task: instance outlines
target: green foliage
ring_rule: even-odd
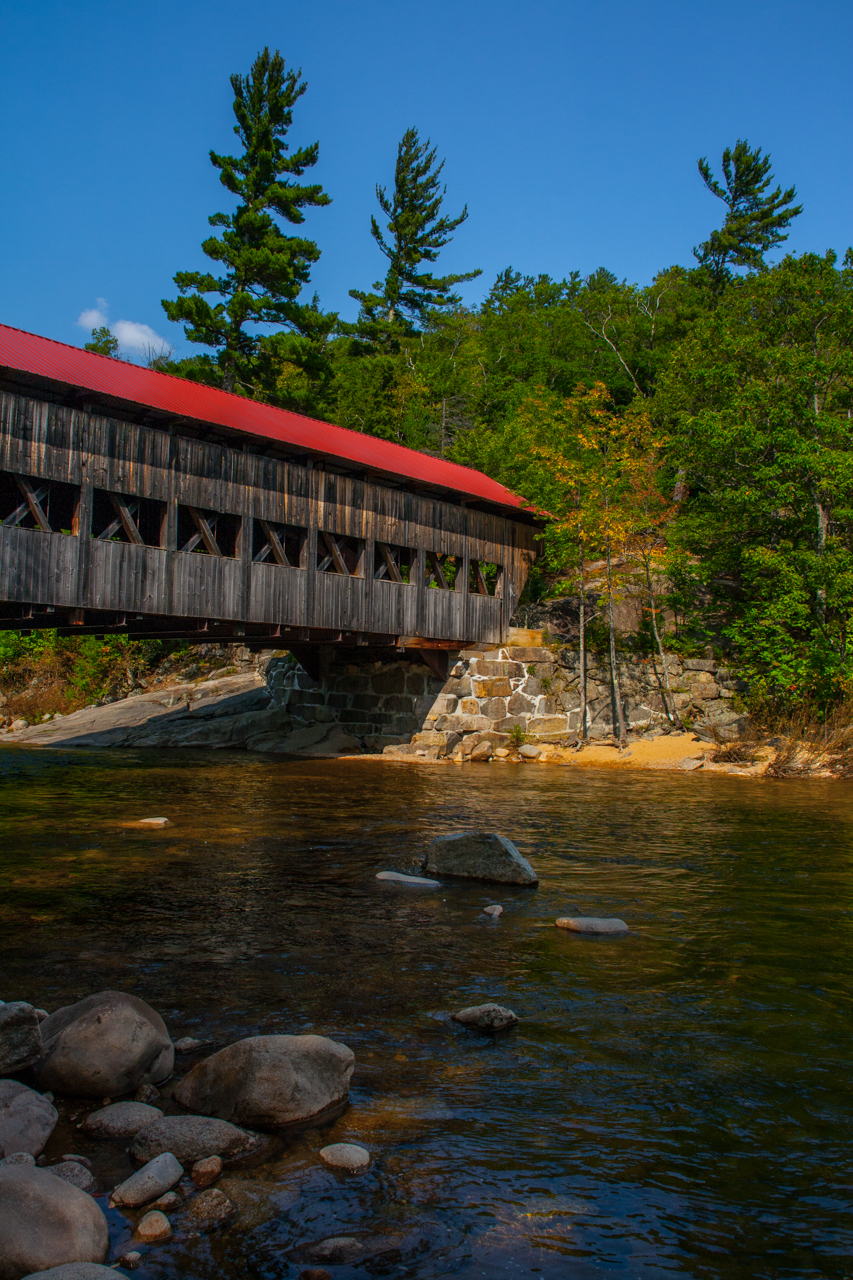
[[[284,235],[275,218],[297,226],[304,222],[306,209],[328,206],[330,199],[319,184],[301,184],[297,180],[318,161],[318,143],[289,152],[286,138],[292,122],[293,107],[308,88],[299,71],[287,69],[282,56],[266,49],[257,57],[248,76],[233,75],[235,131],[244,149],[238,157],[209,153],[223,185],[239,202],[233,214],[215,213],[208,221],[223,232],[202,242],[205,255],[225,268],[221,277],[208,272],[178,272],[174,278],[181,296],[161,303],[170,320],[184,322],[188,340],[217,349],[216,359],[202,356],[181,365],[179,372],[245,395],[274,396],[281,357],[302,370],[309,362],[304,348],[323,344],[335,323],[335,317],[322,317],[318,308],[298,301],[321,250],[307,237]],[[249,326],[273,324],[284,328],[273,344]],[[221,300],[212,305],[207,296],[218,295]]]
[[[119,341],[107,326],[95,327],[91,332],[91,340],[84,345],[85,350],[119,359]]]
[[[763,156],[760,148],[752,150],[746,140],[738,140],[733,150],[726,148],[721,158],[725,187],[715,179],[706,157],[698,161],[699,171],[708,190],[726,204],[727,212],[723,226],[692,251],[708,276],[714,292],[719,293],[731,276],[731,267],[743,267],[755,271],[766,270],[765,254],[787,239],[787,228],[792,220],[802,212],[803,205],[793,206],[797,190],[792,187],[783,192],[780,186],[767,193],[773,177],[769,155]]]
[[[361,305],[360,329],[374,338],[381,336],[384,325],[391,326],[393,335],[422,321],[428,311],[458,305],[459,297],[451,291],[454,285],[478,277],[481,271],[440,276],[419,269],[424,262],[434,263],[454,232],[468,218],[467,205],[456,218],[440,214],[447,187],[440,187],[440,177],[445,161],[436,164],[436,149],[430,147],[430,139],[422,144],[416,128],[409,128],[398,146],[393,193],[389,197],[384,187],[376,185],[376,196],[383,214],[387,219],[387,240],[375,217],[371,217],[371,235],[389,263],[384,282],[375,282],[372,295],[355,289],[349,292]]]
[[[511,746],[517,748],[525,744],[528,740],[528,736],[521,727],[520,725],[514,725],[510,731],[509,740]]]
[[[133,641],[121,636],[60,637],[55,630],[39,630],[25,636],[17,632],[0,632],[0,687],[20,713],[31,716],[48,711],[68,712],[101,699],[127,685],[128,681],[152,667],[161,655],[163,647],[160,641]]]

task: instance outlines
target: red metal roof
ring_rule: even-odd
[[[264,404],[230,393],[88,351],[0,324],[0,367],[32,374],[145,407],[285,443],[374,471],[389,473],[505,507],[525,508],[523,500],[499,483],[477,471],[412,450],[398,444]]]

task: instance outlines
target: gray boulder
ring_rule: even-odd
[[[174,1092],[175,1099],[189,1109],[262,1129],[300,1125],[317,1118],[328,1116],[345,1105],[355,1060],[351,1049],[328,1038],[314,1035],[271,1035],[247,1038],[225,1048],[200,1063],[180,1081]]]
[[[107,1219],[96,1201],[78,1188],[42,1169],[23,1166],[0,1167],[0,1280],[18,1280],[33,1273],[68,1263],[103,1263],[110,1249]]]
[[[454,1020],[464,1025],[487,1031],[497,1031],[506,1029],[516,1024],[519,1020],[517,1016],[513,1011],[494,1003],[487,1003],[482,1005],[470,1007],[462,1010],[453,1015]]]
[[[172,1152],[164,1152],[149,1161],[144,1166],[115,1188],[110,1198],[111,1205],[121,1207],[136,1207],[158,1199],[178,1183],[183,1175],[183,1168]]]
[[[460,832],[434,838],[428,847],[423,864],[425,870],[431,874],[470,878],[479,880],[522,885],[538,884],[538,877],[528,861],[522,856],[512,842],[496,833]]]
[[[30,1274],[25,1280],[116,1280],[116,1271],[112,1268],[104,1265],[91,1263],[68,1263]]]
[[[36,1009],[29,1003],[19,1001],[7,1003],[0,1002],[0,1075],[19,1071],[37,1060],[41,1052],[40,1020]]]
[[[83,1132],[89,1136],[102,1139],[120,1139],[133,1137],[143,1128],[160,1118],[163,1113],[159,1108],[135,1101],[126,1101],[109,1105],[90,1114],[83,1123]]]
[[[119,1096],[131,1092],[144,1083],[157,1083],[170,1076],[174,1062],[173,1046],[162,1018],[141,999],[125,993],[105,991],[59,1010],[41,1023],[43,1052],[33,1071],[39,1087],[82,1097]]]
[[[81,1190],[90,1194],[95,1193],[98,1188],[97,1181],[91,1171],[84,1164],[74,1161],[64,1160],[58,1164],[46,1167],[46,1171],[72,1184]]]
[[[263,1145],[257,1137],[221,1119],[198,1116],[165,1116],[138,1132],[130,1148],[131,1157],[138,1162],[147,1162],[168,1151],[182,1164],[188,1165],[212,1155],[218,1155],[226,1159],[232,1159],[249,1154]]]
[[[17,1081],[11,1080],[0,1080],[0,1156],[10,1156],[23,1151],[35,1157],[40,1154],[58,1121],[58,1113],[51,1103],[38,1093]]]

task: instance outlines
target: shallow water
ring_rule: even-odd
[[[357,1054],[350,1109],[329,1127],[293,1137],[272,1165],[232,1175],[222,1185],[242,1206],[229,1229],[192,1240],[177,1213],[173,1241],[147,1251],[139,1278],[296,1277],[303,1267],[289,1255],[302,1243],[334,1235],[365,1236],[369,1259],[328,1268],[335,1277],[635,1277],[845,1277],[853,1274],[853,1156],[850,1141],[850,985],[853,788],[843,783],[782,783],[725,777],[516,766],[426,767],[356,760],[317,762],[238,754],[35,752],[0,752],[0,999],[28,998],[50,1010],[106,987],[133,991],[162,1012],[173,1034],[226,1041],[257,1033],[314,1031],[342,1040]],[[537,890],[459,884],[431,893],[374,881],[378,869],[408,869],[431,835],[467,826],[494,828],[512,837],[542,876]],[[514,1008],[522,1022],[506,1036],[490,1040],[447,1021],[449,1011],[491,999]],[[47,1154],[96,1152],[104,1187],[130,1169],[123,1151],[82,1141],[75,1128],[68,1108]],[[347,1178],[324,1168],[315,1154],[320,1145],[345,1139],[366,1144],[375,1158],[367,1174]],[[588,938],[556,931],[553,920],[566,914],[621,915],[632,929],[624,938]],[[174,822],[163,832],[128,831],[122,824],[155,813]],[[113,1211],[114,1246],[128,1247],[130,1223]],[[506,909],[495,924],[480,913],[494,900]]]

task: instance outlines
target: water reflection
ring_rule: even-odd
[[[850,1273],[849,986],[852,795],[843,784],[781,784],[728,778],[556,770],[534,766],[416,768],[363,761],[297,762],[233,755],[3,752],[1,756],[2,999],[25,997],[50,1009],[107,986],[133,991],[161,1010],[173,1034],[225,1040],[256,1033],[316,1031],[344,1040],[358,1055],[351,1109],[329,1128],[293,1138],[275,1164],[227,1177],[240,1216],[228,1230],[194,1239],[181,1227],[171,1244],[148,1252],[141,1277],[297,1276],[301,1248],[331,1235],[354,1237],[358,1255],[328,1266],[335,1276],[557,1276],[844,1277]],[[372,879],[382,867],[406,870],[432,833],[482,824],[511,834],[543,877],[538,891],[460,885],[427,895]],[[508,1037],[488,1041],[447,1021],[449,1011],[489,998],[512,1006],[523,1021]],[[328,1141],[362,1141],[376,1156],[368,1174],[349,1180],[322,1167],[315,1152]],[[628,937],[591,939],[556,931],[552,920],[567,914],[618,915],[632,926]],[[174,820],[163,832],[128,830],[124,823],[156,812]],[[69,1117],[53,1141],[58,1150],[81,1149]],[[493,900],[506,907],[498,924],[480,913]],[[115,1214],[116,1243],[128,1233]]]

